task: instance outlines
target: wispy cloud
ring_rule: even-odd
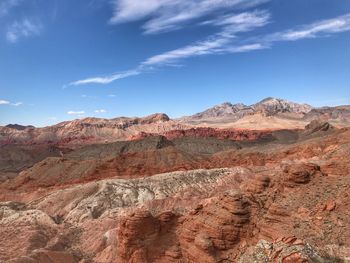
[[[114,14],[110,21],[112,24],[123,23],[133,21],[137,21],[142,19],[146,19],[146,21],[143,25],[144,32],[147,34],[151,34],[172,31],[180,28],[192,20],[199,19],[219,11],[230,12],[235,10],[259,5],[269,0],[257,0],[253,1],[241,0],[144,0],[140,1],[130,0],[113,0]]]
[[[6,33],[6,38],[9,42],[14,43],[18,41],[21,38],[31,37],[32,36],[39,35],[43,27],[39,24],[26,18],[21,21],[16,21],[9,26]]]
[[[113,98],[117,96],[114,94],[109,94],[108,97]]]
[[[89,84],[108,84],[114,81],[132,76],[138,75],[145,72],[164,65],[172,65],[178,61],[186,58],[211,54],[227,52],[226,49],[236,38],[236,34],[243,32],[250,31],[256,28],[264,26],[269,22],[270,14],[266,11],[256,11],[252,12],[246,12],[239,14],[229,16],[225,15],[223,23],[219,23],[219,20],[207,21],[207,24],[214,24],[221,27],[221,30],[217,33],[209,37],[205,40],[196,42],[190,45],[151,57],[142,62],[134,69],[125,72],[113,74],[109,76],[88,78],[76,81],[69,84],[75,86]]]
[[[23,103],[21,102],[11,102],[7,100],[0,100],[0,105],[6,105],[15,106],[17,107],[23,105]]]
[[[267,39],[269,41],[294,41],[309,38],[313,38],[325,36],[336,33],[344,32],[350,30],[350,13],[345,15],[341,16],[331,19],[320,21],[294,29],[285,31],[270,35]]]
[[[195,43],[191,45],[181,48],[148,58],[146,61],[142,62],[142,65],[155,65],[172,63],[185,58],[224,52],[227,47],[231,45],[233,41],[236,41],[236,35],[237,33],[250,31],[263,26],[269,22],[270,14],[265,11],[257,11],[253,12],[247,12],[236,15],[231,15],[222,17],[215,20],[205,22],[208,24],[213,24],[223,26],[222,30],[218,33],[208,38],[207,40]]]
[[[11,9],[18,5],[21,1],[22,0],[1,0],[0,5],[0,17],[7,15]]]
[[[85,113],[85,111],[68,111],[67,114],[70,115],[84,115]]]
[[[5,100],[0,100],[0,105],[8,105],[11,103],[9,101]]]
[[[141,72],[138,70],[131,70],[129,71],[118,73],[113,74],[108,76],[98,77],[89,78],[72,82],[68,85],[72,86],[75,86],[89,84],[108,84],[114,81],[133,76],[139,75]]]
[[[102,113],[106,113],[107,111],[104,109],[98,109],[100,110],[95,110],[95,113],[99,113],[98,114]]]
[[[90,78],[70,83],[73,85],[80,85],[93,83],[98,84],[107,84],[116,80],[140,74],[154,69],[161,66],[175,65],[180,61],[192,57],[214,54],[241,53],[248,52],[270,48],[277,42],[294,41],[311,38],[317,38],[327,36],[341,32],[350,31],[350,13],[330,19],[326,19],[309,24],[279,32],[253,37],[242,37],[239,33],[250,31],[268,24],[270,20],[270,14],[266,11],[243,12],[239,14],[227,14],[222,16],[218,16],[211,20],[207,20],[200,23],[202,25],[219,27],[220,29],[217,33],[210,36],[205,40],[196,42],[186,46],[150,57],[139,64],[135,69],[105,77]],[[117,21],[124,21],[121,17]],[[144,13],[139,16],[145,17]],[[261,4],[261,1],[256,2]]]
[[[269,48],[269,46],[268,44],[256,43],[255,44],[251,44],[236,46],[227,48],[226,51],[230,53],[242,53],[247,52],[264,49]]]

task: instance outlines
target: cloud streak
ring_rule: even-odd
[[[8,105],[17,107],[23,105],[23,103],[21,102],[16,102],[16,103],[8,101],[9,100],[0,100],[0,105]]]
[[[100,77],[87,78],[87,79],[80,80],[73,82],[70,83],[69,86],[76,86],[90,84],[108,84],[118,80],[132,76],[135,76],[140,74],[142,73],[138,70],[131,70],[126,72],[116,73],[111,75]]]
[[[153,34],[167,32],[179,29],[195,19],[200,19],[216,12],[229,12],[259,5],[269,1],[267,0],[257,0],[253,1],[245,0],[144,0],[140,1],[130,0],[113,0],[114,13],[110,21],[112,24],[116,24],[147,19],[143,26],[144,33],[149,34]]]
[[[146,66],[172,63],[182,59],[192,57],[218,53],[222,53],[225,51],[225,47],[229,46],[234,41],[236,41],[236,33],[251,31],[259,27],[265,26],[269,22],[270,14],[265,11],[257,11],[255,12],[246,12],[236,15],[230,15],[211,21],[207,21],[206,24],[212,24],[220,26],[223,26],[222,30],[218,33],[208,38],[207,40],[195,43],[191,45],[161,54],[149,58],[145,61],[140,64]]]
[[[11,103],[9,101],[5,100],[0,100],[0,105],[8,105]]]
[[[207,38],[206,40],[197,42],[187,46],[157,55],[151,57],[140,63],[137,68],[124,72],[102,77],[96,77],[84,79],[72,82],[68,85],[72,86],[76,86],[90,84],[108,84],[114,81],[129,77],[138,75],[147,71],[153,70],[156,67],[167,65],[172,65],[180,60],[192,57],[225,52],[226,47],[235,40],[237,34],[241,32],[246,32],[265,25],[269,22],[270,14],[265,11],[255,11],[253,12],[246,12],[236,15],[225,16],[224,22],[219,24],[219,19],[216,21],[208,21],[207,24],[213,24],[221,27],[221,31]]]
[[[310,38],[315,38],[337,33],[348,31],[350,30],[350,13],[345,15],[330,19],[316,22],[309,25],[306,25],[296,29],[288,30],[284,32],[273,34],[267,37],[266,40],[271,42],[278,41],[293,41]]]

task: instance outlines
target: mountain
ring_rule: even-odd
[[[145,132],[158,133],[171,130],[182,129],[186,127],[186,125],[177,123],[171,120],[166,114],[160,113],[140,118],[133,118],[121,117],[112,119],[90,118],[79,119],[71,121],[62,122],[55,125],[42,128],[24,129],[15,129],[7,127],[0,127],[0,145],[13,144],[37,144],[48,143],[62,145],[68,145],[89,144],[105,142],[111,142],[121,140],[127,140],[128,138],[141,132]]]
[[[228,102],[218,105],[194,115],[177,119],[170,119],[165,113],[158,113],[148,116],[140,118],[136,117],[132,118],[124,117],[120,117],[111,119],[93,118],[87,118],[70,121],[62,122],[52,126],[41,128],[35,128],[31,126],[9,125],[5,127],[0,127],[0,145],[13,144],[42,144],[49,143],[58,146],[89,144],[113,142],[148,136],[148,134],[156,134],[165,135],[170,132],[177,134],[185,130],[204,128],[214,128],[257,130],[298,129],[302,129],[312,120],[319,120],[328,122],[337,127],[343,127],[350,126],[350,106],[314,108],[307,104],[301,104],[281,99],[269,97],[257,103],[248,106],[241,103],[236,104],[232,104]],[[195,130],[194,133],[203,133],[203,131]],[[210,130],[209,133],[217,133]],[[227,131],[228,135],[233,131]]]
[[[193,115],[180,118],[178,121],[185,124],[200,127],[224,128],[247,129],[259,130],[264,129],[301,129],[311,121],[316,120],[327,121],[338,127],[345,127],[350,126],[350,106],[325,107],[319,108],[315,108],[307,104],[302,104],[278,98],[269,97],[251,105],[245,105],[241,103],[233,104],[228,102],[218,105],[199,113]]]
[[[236,104],[232,104],[228,102],[221,104],[213,107],[202,112],[189,117],[189,118],[194,119],[204,119],[215,118],[228,117],[228,116],[237,118],[243,114],[245,113],[243,112],[252,113],[253,109],[241,103]]]
[[[286,100],[275,98],[269,97],[257,103],[248,106],[241,103],[236,104],[232,104],[228,102],[218,105],[199,113],[183,118],[185,120],[198,120],[218,118],[229,118],[233,120],[237,120],[242,118],[248,115],[261,114],[267,116],[274,116],[280,114],[285,114],[287,113],[301,115],[305,114],[309,112],[313,109],[311,105],[305,104],[300,104]]]
[[[334,107],[327,107],[315,108],[306,114],[304,118],[309,121],[317,119],[324,120],[335,119],[339,121],[345,122],[349,122],[350,120],[350,106],[338,106]]]
[[[311,111],[313,107],[307,104],[301,104],[281,99],[269,97],[251,106],[254,110],[254,113],[261,113],[270,116],[281,114],[283,113],[306,114]]]

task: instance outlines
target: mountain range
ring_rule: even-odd
[[[111,119],[87,118],[63,122],[52,126],[41,128],[35,128],[32,126],[8,125],[4,127],[0,127],[0,145],[4,145],[10,143],[25,143],[29,144],[46,143],[50,143],[62,145],[87,144],[106,142],[111,142],[130,139],[144,133],[157,134],[164,134],[172,131],[181,130],[187,130],[195,128],[214,128],[260,130],[293,129],[301,129],[311,121],[317,119],[328,122],[337,127],[344,127],[350,125],[350,106],[346,106],[315,108],[307,104],[300,104],[281,99],[273,98],[269,97],[255,104],[248,106],[240,103],[238,104],[225,103],[218,105],[199,113],[189,116],[176,119],[170,119],[166,114],[162,113],[155,114],[141,118],[132,118],[122,117]]]

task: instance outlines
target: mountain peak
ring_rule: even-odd
[[[261,101],[251,106],[253,107],[255,111],[268,115],[275,115],[281,113],[286,113],[305,114],[312,110],[312,106],[311,106],[307,104],[301,104],[290,101],[283,99],[271,97],[267,97]]]
[[[266,98],[265,98],[258,103],[262,103],[267,102],[270,101],[282,100],[274,97],[268,97]]]
[[[299,117],[307,113],[312,110],[311,106],[307,104],[301,104],[278,98],[272,97],[268,97],[255,104],[248,106],[241,103],[233,104],[229,102],[225,102],[217,105],[202,112],[196,114],[186,118],[189,119],[198,120],[202,119],[223,118],[227,117],[231,119],[236,120],[240,119],[248,115],[261,114],[268,116],[272,116],[285,113],[292,114],[299,116]]]
[[[198,119],[217,118],[231,116],[233,116],[238,112],[246,108],[247,108],[247,106],[241,103],[237,104],[233,104],[229,102],[223,102],[225,103],[220,104],[208,109],[208,110],[198,113],[190,117],[191,118]]]

